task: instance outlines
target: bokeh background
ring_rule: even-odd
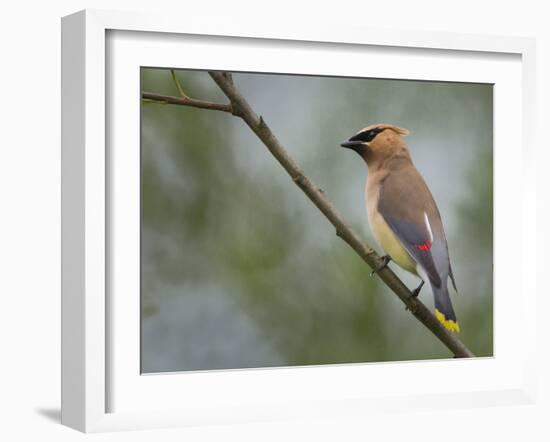
[[[449,351],[405,309],[403,305],[348,246],[335,235],[334,229],[294,184],[249,128],[239,119],[224,113],[178,106],[142,102],[141,127],[142,232],[141,351],[142,373],[154,372],[451,358]],[[415,163],[431,189],[442,213],[459,293],[450,292],[461,327],[460,339],[478,356],[491,356],[493,347],[492,240],[493,236],[492,85],[419,81],[339,78],[235,73],[234,81],[258,114],[262,115],[291,155],[370,245],[380,251],[369,231],[364,203],[365,166],[354,152],[339,147],[339,143],[368,124],[384,122],[408,128],[412,133],[407,139]],[[184,90],[193,97],[223,102],[227,101],[206,72],[176,71]],[[178,95],[168,69],[141,68],[143,91]],[[411,289],[419,281],[392,265]],[[425,286],[420,298],[432,309],[432,291]]]

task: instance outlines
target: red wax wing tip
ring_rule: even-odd
[[[426,241],[426,242],[420,245],[416,245],[415,247],[419,250],[422,251],[427,251],[431,248],[432,244],[432,242],[430,241]]]

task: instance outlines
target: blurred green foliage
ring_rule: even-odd
[[[408,313],[400,303],[345,243],[338,239],[329,223],[300,191],[243,122],[227,114],[181,106],[143,103],[141,119],[142,303],[142,371],[147,372],[445,358],[450,357],[448,350]],[[372,246],[376,245],[368,231],[363,192],[366,169],[356,156],[339,148],[339,142],[368,124],[387,121],[413,130],[409,141],[413,158],[428,182],[438,202],[446,227],[459,293],[452,295],[463,331],[460,336],[477,356],[492,356],[492,85],[249,74],[234,74],[234,81],[258,113],[262,114],[290,153]],[[177,71],[186,93],[194,97],[222,102],[227,101],[205,72]],[[178,95],[168,70],[142,68],[142,90]],[[433,306],[429,287],[420,294],[424,302]],[[418,282],[398,270],[398,274],[412,287]]]

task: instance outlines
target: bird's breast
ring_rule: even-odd
[[[417,275],[417,264],[388,225],[378,210],[379,186],[372,186],[367,181],[366,192],[366,204],[369,223],[372,232],[375,239],[380,246],[392,259],[396,263],[405,270]]]

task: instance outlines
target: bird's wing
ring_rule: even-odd
[[[411,166],[402,170],[388,174],[381,186],[378,204],[378,211],[412,257],[424,270],[433,284],[439,287],[448,274],[448,252],[439,213],[432,196],[424,181],[415,168]]]

